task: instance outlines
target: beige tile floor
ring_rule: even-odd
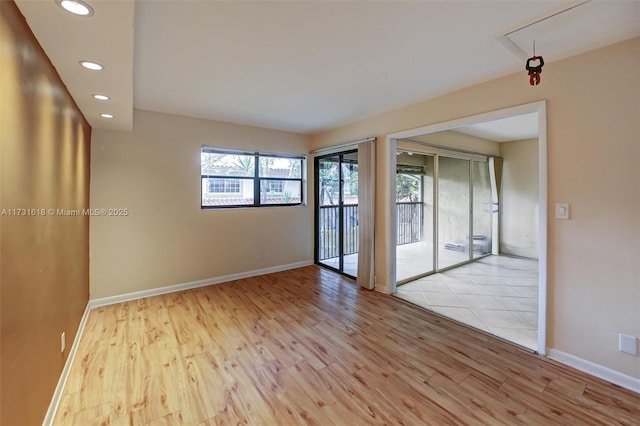
[[[396,281],[403,281],[415,276],[422,275],[433,270],[433,255],[432,242],[428,241],[420,241],[420,242],[405,244],[396,246]],[[440,246],[439,253],[439,257],[440,269],[449,266],[468,260],[468,253],[450,250],[446,250],[444,246]],[[474,258],[482,255],[474,252]]]
[[[343,272],[353,277],[357,276],[358,253],[353,254],[344,256],[343,267]],[[326,265],[335,269],[339,269],[339,258],[337,257],[321,260],[319,263]]]
[[[538,260],[501,255],[485,257],[475,262],[444,272],[435,274],[398,286],[395,296],[458,321],[508,340],[533,350],[537,349],[538,293]]]

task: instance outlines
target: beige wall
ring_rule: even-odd
[[[538,258],[538,166],[538,139],[499,143],[500,155],[503,159],[502,184],[500,207],[501,214],[500,229],[500,252],[513,255]]]
[[[89,290],[89,218],[80,216],[62,217],[47,210],[52,209],[88,209],[89,197],[89,156],[91,129],[74,102],[13,2],[0,0],[0,210],[8,209],[0,215],[0,276],[1,324],[0,425],[37,425],[42,423],[87,303]],[[37,209],[34,216],[14,215],[11,209]],[[65,331],[67,346],[62,353],[60,339]]]
[[[313,216],[309,207],[280,207],[247,209],[200,210],[200,149],[202,145],[230,148],[305,154],[308,150],[308,139],[303,135],[137,110],[134,114],[133,132],[95,130],[92,139],[91,208],[125,208],[130,211],[127,217],[94,217],[91,222],[91,299],[99,298],[285,265],[312,260],[312,242]],[[259,260],[259,252],[264,252],[264,258]]]
[[[618,332],[640,336],[640,166],[640,37],[560,61],[546,63],[540,87],[530,87],[524,71],[425,101],[313,136],[311,144],[314,149],[368,136],[378,136],[377,148],[376,251],[376,273],[379,290],[389,292],[392,272],[388,246],[391,240],[390,201],[390,147],[384,137],[390,133],[540,100],[547,99],[548,137],[549,220],[548,233],[548,346],[640,379],[640,358],[618,352]],[[559,221],[553,219],[554,202],[571,203],[572,220]]]

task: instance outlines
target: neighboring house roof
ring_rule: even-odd
[[[254,176],[234,176],[233,173],[242,172],[244,171],[235,167],[227,166],[220,166],[208,165],[202,173],[206,175],[212,175],[228,177],[228,178],[245,177],[251,178]],[[290,178],[290,168],[269,168],[269,178]]]
[[[228,196],[223,198],[205,198],[201,201],[203,206],[230,206],[245,205],[249,206],[254,205],[250,202],[246,202],[249,200],[239,197],[229,198]],[[267,196],[266,201],[261,204],[284,204],[285,197],[282,195],[278,196]],[[289,201],[289,203],[299,203],[301,198],[292,197]]]

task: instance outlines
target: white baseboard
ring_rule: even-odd
[[[43,421],[43,426],[49,426],[53,424],[60,404],[62,395],[67,383],[70,371],[75,360],[81,338],[83,334],[90,311],[89,303],[87,303],[72,345],[63,369],[60,376],[51,401]]]
[[[606,367],[558,350],[547,348],[547,356],[554,360],[592,375],[610,382],[617,385],[635,392],[640,393],[640,379],[632,377]]]
[[[150,297],[165,294],[201,287],[232,281],[251,277],[273,273],[302,267],[312,265],[313,261],[303,261],[300,262],[244,272],[189,282],[146,290],[90,300],[89,302],[90,310],[98,307]]]

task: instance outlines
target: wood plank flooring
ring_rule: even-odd
[[[640,425],[640,395],[543,358],[494,337],[453,322],[389,296],[359,289],[352,281],[312,265],[304,268],[99,308],[92,311],[56,418],[55,425],[216,425],[236,424],[291,425],[508,425],[517,424],[540,425]]]

